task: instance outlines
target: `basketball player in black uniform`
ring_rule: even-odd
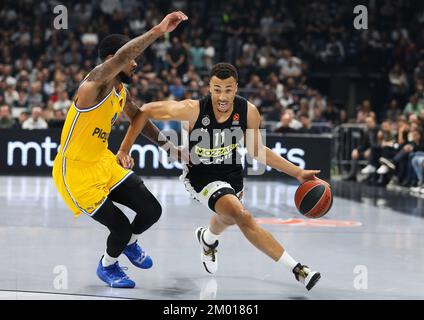
[[[227,63],[219,63],[212,68],[210,76],[210,94],[200,100],[166,101],[148,103],[141,108],[145,117],[158,120],[179,120],[188,122],[190,161],[181,177],[192,196],[214,212],[208,228],[201,227],[196,230],[196,235],[201,247],[201,259],[207,272],[216,273],[218,266],[217,246],[219,237],[225,229],[232,225],[236,224],[248,240],[261,251],[293,272],[296,279],[305,285],[309,291],[320,278],[320,274],[295,261],[273,236],[257,224],[251,213],[246,210],[241,201],[243,190],[243,170],[238,149],[244,137],[249,154],[260,162],[294,177],[301,183],[308,180],[316,179],[317,170],[303,170],[278,155],[262,144],[259,128],[261,119],[258,110],[253,104],[236,94],[238,77],[235,67]],[[139,131],[132,133],[128,133],[124,140],[120,151],[127,154]]]

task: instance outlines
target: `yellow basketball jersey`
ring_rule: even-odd
[[[60,155],[70,160],[91,162],[98,161],[103,152],[108,149],[108,140],[112,126],[123,110],[126,99],[126,90],[122,84],[118,93],[114,87],[109,94],[99,103],[87,109],[78,109],[78,97],[76,96],[69,110],[61,135],[61,142]]]

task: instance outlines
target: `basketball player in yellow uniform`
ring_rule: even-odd
[[[137,65],[134,60],[153,42],[167,32],[173,31],[182,21],[187,20],[187,16],[181,12],[170,13],[156,26],[144,34],[131,40],[122,35],[109,35],[102,40],[99,46],[99,57],[103,62],[93,69],[79,87],[67,116],[61,136],[61,147],[53,165],[53,178],[58,191],[69,208],[76,215],[85,214],[104,225],[110,230],[106,251],[99,263],[97,270],[97,276],[111,287],[133,288],[135,284],[121,269],[117,259],[123,252],[135,266],[145,269],[152,267],[152,260],[140,247],[137,242],[137,237],[157,221],[162,213],[160,204],[144,185],[141,179],[130,170],[134,162],[126,153],[118,152],[116,157],[108,148],[108,139],[113,124],[121,112],[125,112],[130,121],[129,132],[140,126],[144,126],[143,134],[158,144],[161,139],[158,128],[145,118],[134,103],[123,83],[129,83]],[[113,202],[123,204],[136,212],[136,217],[132,223]]]

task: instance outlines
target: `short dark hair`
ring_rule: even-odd
[[[299,119],[303,117],[306,118],[310,119],[308,118],[310,118],[308,113],[300,113],[299,115]]]
[[[237,82],[238,80],[238,76],[236,68],[232,64],[228,63],[218,63],[213,66],[210,73],[210,77],[211,79],[214,75],[215,76],[222,80],[226,79],[230,77],[234,77]]]
[[[102,61],[103,60],[108,56],[110,55],[114,55],[123,45],[129,41],[130,41],[129,37],[126,36],[121,34],[111,34],[102,39],[102,40],[99,45],[98,52],[99,57]]]

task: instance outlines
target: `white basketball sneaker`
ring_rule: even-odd
[[[205,269],[208,273],[213,274],[217,272],[218,266],[217,247],[219,243],[217,239],[213,245],[206,244],[204,240],[203,235],[207,228],[203,227],[198,227],[195,232],[196,236],[201,248],[201,260],[203,264]]]
[[[312,289],[319,280],[321,277],[320,273],[316,271],[312,271],[306,266],[299,263],[294,267],[293,272],[294,274],[296,279],[300,282],[305,285],[305,286],[308,291]]]

